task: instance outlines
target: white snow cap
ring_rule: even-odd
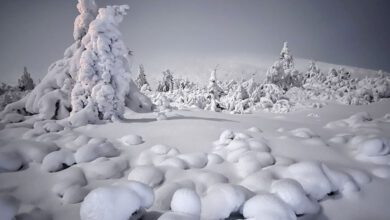
[[[80,212],[80,216],[81,220],[109,220],[113,219],[118,220],[128,220],[139,211],[145,208],[149,208],[154,198],[153,194],[151,189],[144,185],[137,184],[136,182],[126,182],[128,183],[117,184],[117,185],[101,187],[93,190],[85,197],[84,201],[81,205]]]
[[[97,6],[95,2],[95,0],[78,0],[77,8],[80,13],[81,14],[76,17],[76,19],[74,23],[74,31],[73,35],[75,40],[80,40],[87,32],[90,23],[95,19],[97,12]]]
[[[288,42],[286,40],[283,44],[283,47],[281,51],[281,55],[285,54],[289,54]]]
[[[253,197],[244,204],[243,211],[244,218],[253,220],[257,219],[278,220],[295,220],[297,219],[295,214],[291,208],[279,198],[272,194],[260,194]]]
[[[200,216],[201,208],[201,203],[200,198],[197,193],[193,190],[188,188],[183,188],[178,190],[177,190],[172,197],[171,206],[172,211],[177,212],[183,213],[191,215]]]
[[[209,81],[214,82],[217,80],[216,74],[218,66],[218,64],[211,72]]]

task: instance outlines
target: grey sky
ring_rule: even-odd
[[[164,58],[176,61],[178,65],[186,59],[207,57],[242,56],[260,57],[264,55],[276,57],[280,51],[283,41],[287,40],[295,56],[333,63],[390,71],[390,12],[390,0],[270,0],[264,1],[258,0],[97,0],[97,4],[102,7],[108,4],[129,4],[131,8],[121,27],[126,44],[134,50],[136,62],[155,67],[153,71],[161,71],[169,64],[162,65]],[[77,13],[75,0],[2,0],[0,11],[0,71],[1,81],[14,84],[26,65],[35,78],[41,78],[46,74],[49,64],[62,57],[64,51],[72,42],[73,21]],[[172,61],[169,65],[176,65]]]

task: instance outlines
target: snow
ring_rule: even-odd
[[[245,202],[243,209],[243,214],[246,219],[258,219],[281,220],[293,220],[297,218],[292,209],[285,203],[280,199],[274,195],[270,194],[258,194]]]
[[[23,164],[23,159],[20,154],[19,154],[16,152],[0,152],[0,172],[15,171],[16,171],[21,168],[22,168]]]
[[[343,106],[336,106],[339,115],[334,116],[334,109],[326,107],[314,111],[322,116],[319,121],[311,121],[303,126],[301,120],[306,118],[306,112],[292,114],[294,117],[271,117],[266,113],[253,116],[231,115],[202,111],[174,111],[169,114],[176,115],[168,123],[155,121],[153,113],[135,114],[129,111],[125,116],[136,122],[138,117],[152,119],[144,129],[144,123],[135,122],[130,124],[119,121],[110,123],[73,128],[57,121],[26,121],[19,127],[6,127],[0,131],[2,142],[1,153],[12,154],[20,160],[13,160],[9,170],[19,170],[24,164],[32,167],[15,172],[5,172],[0,175],[0,179],[8,186],[20,186],[20,190],[29,191],[29,187],[13,178],[4,179],[3,175],[25,175],[31,173],[45,175],[35,180],[51,190],[43,197],[52,202],[48,207],[43,200],[37,199],[35,205],[39,207],[46,213],[52,213],[60,219],[66,219],[70,213],[77,219],[80,206],[89,192],[100,187],[123,187],[135,191],[142,206],[136,207],[137,215],[146,215],[151,211],[162,212],[155,219],[173,218],[184,219],[223,218],[242,215],[246,218],[266,217],[290,219],[289,213],[310,217],[327,215],[334,216],[335,209],[326,207],[330,204],[358,204],[368,206],[380,216],[387,216],[387,212],[368,204],[378,200],[386,202],[386,198],[380,199],[373,196],[382,191],[386,195],[386,183],[388,177],[389,169],[387,165],[358,160],[356,154],[364,143],[373,140],[386,143],[388,124],[382,121],[387,104],[384,102],[377,105],[382,107],[375,111],[365,108],[357,109],[352,113]],[[182,189],[189,190],[200,198],[200,213],[201,217],[171,209],[175,193]],[[354,127],[342,127],[340,131],[323,127],[331,121],[339,121],[349,117],[363,109],[371,114],[371,120],[357,120],[362,126]],[[115,154],[99,154],[100,150],[85,153],[88,158],[75,164],[65,165],[66,156],[76,158],[77,152],[89,145],[99,148],[115,149]],[[244,207],[251,199],[265,195],[272,213],[258,207],[253,213]],[[128,147],[119,140],[129,134],[140,133],[145,142],[135,147]],[[23,140],[15,138],[15,132],[21,134],[34,130],[36,134]],[[24,204],[31,198],[28,194],[10,193]],[[249,132],[246,128],[261,124],[262,132]],[[328,142],[333,137],[344,137],[344,142]],[[37,157],[27,151],[35,149],[35,145],[40,146]],[[71,212],[62,213],[56,204],[60,204]],[[374,152],[383,152],[375,147],[366,147]],[[175,133],[169,132],[173,125],[179,128]],[[374,136],[368,128],[378,128]],[[135,184],[126,184],[129,180],[143,182]],[[350,214],[344,212],[343,219],[349,219]],[[189,141],[193,136],[200,137],[195,141]],[[214,118],[219,120],[207,120],[198,118]],[[47,174],[48,167],[54,170]],[[280,127],[284,128],[283,132],[277,131]],[[191,202],[177,202],[182,205]],[[370,188],[375,183],[378,187]],[[22,146],[30,146],[29,150]],[[181,117],[189,119],[177,119]],[[27,214],[31,212],[23,210]]]
[[[80,214],[81,220],[107,220],[112,219],[123,220],[127,220],[141,208],[141,202],[139,196],[133,191],[125,187],[121,186],[107,186],[105,187],[97,188],[89,193],[84,200],[80,208]]]
[[[202,217],[206,218],[215,219],[223,219],[229,217],[231,213],[237,212],[240,208],[246,199],[246,196],[243,190],[239,187],[234,185],[226,184],[213,184],[207,191],[206,195],[201,198],[201,203]]]
[[[271,188],[271,192],[278,196],[282,201],[289,205],[292,210],[298,215],[309,214],[315,214],[319,212],[320,208],[319,204],[315,201],[313,201],[306,196],[306,193],[302,187],[297,181],[290,179],[281,179],[273,182]]]
[[[84,197],[88,194],[88,190],[84,189],[86,188],[80,187],[79,185],[75,185],[70,187],[63,193],[62,200],[64,204],[75,204],[83,201]]]
[[[10,113],[6,115],[1,121],[3,123],[15,123],[20,122],[24,120],[24,116],[17,113]]]
[[[142,143],[143,143],[142,137],[137,135],[133,135],[131,134],[129,135],[124,136],[119,140],[122,142],[126,145],[138,145]]]
[[[102,157],[90,162],[83,165],[82,168],[85,174],[88,179],[95,179],[99,180],[106,179],[110,179],[119,178],[123,176],[123,172],[128,168],[128,164],[126,160],[119,158],[109,158]]]
[[[20,203],[19,205],[19,201],[15,198],[11,196],[7,195],[1,195],[0,198],[0,214],[1,212],[0,219],[3,220],[9,220],[14,219],[19,209]]]
[[[174,193],[171,202],[171,210],[174,212],[182,213],[194,216],[200,216],[201,212],[201,202],[200,198],[196,192],[194,190],[186,188],[181,188]]]
[[[64,165],[68,167],[75,163],[76,163],[73,153],[70,151],[65,149],[61,149],[63,150],[55,151],[50,153],[45,156],[42,162],[42,169],[47,171],[50,172],[55,172],[64,169]]]
[[[145,184],[153,188],[159,186],[164,180],[164,175],[163,171],[156,167],[152,166],[139,166],[137,167],[136,167],[130,172],[128,176],[128,180],[132,180],[140,182]]]
[[[324,198],[328,194],[332,192],[333,186],[332,184],[322,169],[321,164],[314,162],[301,162],[299,163],[293,164],[288,167],[287,176],[295,180],[300,183],[307,194],[313,199],[320,200]]]
[[[55,175],[56,177],[56,183],[52,186],[52,191],[58,195],[58,196],[63,197],[66,191],[72,187],[77,186],[83,186],[87,185],[87,180],[83,172],[80,168],[72,166],[72,167],[56,173]]]
[[[97,158],[102,157],[111,157],[116,156],[120,153],[118,151],[111,143],[104,139],[99,139],[93,138],[89,140],[87,144],[81,147],[75,152],[74,156],[77,163],[89,162]]]

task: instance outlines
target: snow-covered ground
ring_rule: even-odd
[[[21,123],[9,123],[0,132],[0,190],[1,194],[0,205],[2,220],[7,214],[25,219],[80,219],[80,205],[82,209],[81,214],[96,212],[102,219],[112,219],[116,216],[103,218],[104,212],[118,213],[117,220],[138,210],[137,214],[144,214],[144,219],[156,219],[162,214],[161,219],[200,219],[222,219],[226,218],[241,219],[302,219],[390,219],[390,211],[387,207],[390,201],[389,179],[390,175],[390,100],[384,99],[377,103],[362,106],[328,105],[323,108],[298,111],[285,114],[263,113],[235,115],[198,110],[166,112],[167,120],[156,120],[156,113],[135,113],[127,111],[123,120],[112,123],[89,125],[76,128],[65,127],[54,121],[33,122],[33,117]],[[142,182],[148,186],[141,186],[127,180]],[[80,203],[87,194],[84,203]]]

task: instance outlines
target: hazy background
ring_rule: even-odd
[[[287,41],[295,57],[319,60],[326,62],[390,71],[390,22],[390,0],[289,0],[157,0],[96,0],[100,8],[108,4],[129,4],[131,8],[121,26],[126,43],[134,52],[134,72],[138,63],[144,63],[147,75],[153,78],[159,77],[162,70],[169,68],[179,74],[188,75],[195,78],[211,69],[218,63],[226,70],[251,74],[261,73],[278,57],[283,41]],[[62,58],[64,50],[73,42],[73,22],[77,15],[76,0],[2,0],[0,8],[0,71],[1,81],[14,84],[26,65],[36,80],[46,74],[48,66],[56,60]]]

